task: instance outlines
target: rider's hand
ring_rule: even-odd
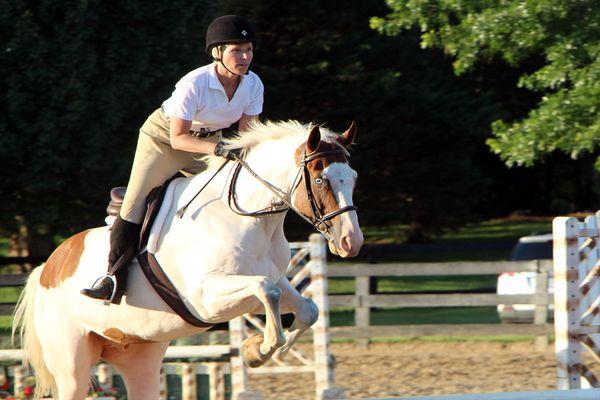
[[[228,149],[224,148],[224,144],[223,142],[219,142],[215,147],[214,152],[214,154],[218,156],[223,157],[229,160],[237,160],[240,156],[240,154],[242,149]]]

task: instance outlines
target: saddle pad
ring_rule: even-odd
[[[147,246],[152,228],[156,220],[164,200],[168,188],[170,183],[177,178],[184,177],[184,175],[179,172],[167,180],[164,184],[153,189],[147,197],[146,211],[142,225],[140,236],[140,250]],[[158,221],[161,226],[164,221]],[[154,252],[154,249],[149,250]],[[170,203],[166,206],[169,207]]]

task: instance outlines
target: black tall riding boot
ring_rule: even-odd
[[[138,251],[140,236],[141,224],[133,223],[123,219],[119,215],[113,224],[110,236],[110,250],[108,260],[108,272],[106,277],[89,289],[80,290],[82,294],[95,299],[109,300],[118,303],[125,291],[127,275],[127,269],[131,261]]]

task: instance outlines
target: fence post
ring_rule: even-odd
[[[581,345],[577,338],[569,336],[569,330],[575,330],[580,328],[578,313],[580,298],[575,295],[579,293],[579,272],[578,267],[579,263],[578,244],[578,222],[576,218],[558,217],[553,220],[553,240],[555,327],[555,350],[557,358],[557,388],[561,390],[580,388],[581,384],[578,368],[581,362]]]
[[[218,362],[212,362],[208,363],[207,362],[209,374],[210,395],[210,400],[225,400],[225,376],[224,371],[223,364]]]
[[[14,394],[17,396],[21,394],[22,394],[24,387],[24,367],[20,366],[15,366],[13,371],[14,375]]]
[[[370,308],[368,305],[366,300],[370,293],[370,277],[366,276],[356,277],[356,284],[355,295],[358,300],[358,305],[355,309],[355,325],[359,328],[368,328],[370,324]],[[365,348],[369,346],[369,338],[357,338],[356,342],[360,347]]]
[[[539,260],[536,260],[536,285],[535,292],[538,297],[548,298],[548,271],[541,268]],[[534,325],[544,325],[547,323],[548,315],[548,303],[544,304],[536,304],[534,314]],[[535,343],[535,348],[538,350],[545,350],[548,345],[548,336],[546,335],[536,336]]]
[[[97,369],[98,383],[101,389],[109,389],[113,387],[113,374],[112,367],[105,363],[99,363]]]
[[[167,375],[163,365],[160,370],[160,387],[159,400],[167,400],[168,396],[168,392]]]
[[[327,282],[327,263],[326,259],[327,251],[327,243],[321,234],[311,234],[309,239],[310,245],[311,287],[313,295],[313,300],[319,308],[319,316],[317,321],[312,327],[315,364],[316,384],[316,399],[320,400],[345,398],[345,394],[342,388],[334,387],[334,371],[333,360],[331,356],[329,347],[330,341],[328,330],[329,324],[329,312]]]
[[[196,368],[196,363],[183,363],[181,369],[182,367],[182,400],[197,400],[197,391]]]

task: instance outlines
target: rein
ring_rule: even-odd
[[[325,237],[329,241],[333,240],[329,232],[330,227],[326,222],[337,216],[346,212],[355,211],[359,208],[353,205],[339,208],[339,209],[324,215],[320,211],[313,192],[309,171],[307,165],[310,161],[327,156],[334,155],[345,154],[344,150],[330,150],[332,151],[316,152],[307,154],[303,151],[299,169],[294,180],[290,191],[287,193],[257,175],[245,161],[238,157],[236,160],[237,164],[233,173],[229,188],[228,203],[231,210],[238,215],[256,217],[280,213],[285,212],[291,209],[310,224]],[[251,212],[246,212],[241,209],[237,200],[236,187],[240,172],[242,167],[246,169],[249,173],[281,200],[263,209]],[[292,204],[291,198],[294,192],[300,184],[300,176],[304,180],[306,192],[313,216],[312,217],[304,214]],[[188,203],[183,207],[177,211],[176,216],[182,218],[188,207],[191,203],[223,168],[230,160],[226,160]]]
[[[228,200],[230,209],[238,215],[247,216],[260,216],[274,214],[284,212],[291,209],[308,222],[318,231],[324,235],[329,242],[333,239],[329,233],[330,226],[326,222],[337,216],[346,212],[355,211],[358,209],[355,205],[343,207],[324,215],[320,211],[313,192],[309,171],[307,166],[308,162],[320,158],[332,155],[345,154],[344,150],[330,150],[332,151],[316,152],[309,154],[302,153],[302,157],[299,170],[293,182],[291,190],[287,193],[276,187],[256,174],[244,160],[237,159],[238,164],[235,170],[230,184]],[[240,209],[235,191],[237,180],[242,166],[254,177],[278,197],[282,200],[268,207],[254,212],[245,212]],[[291,199],[293,192],[299,187],[301,172],[304,182],[307,195],[313,216],[306,215],[292,205]]]

